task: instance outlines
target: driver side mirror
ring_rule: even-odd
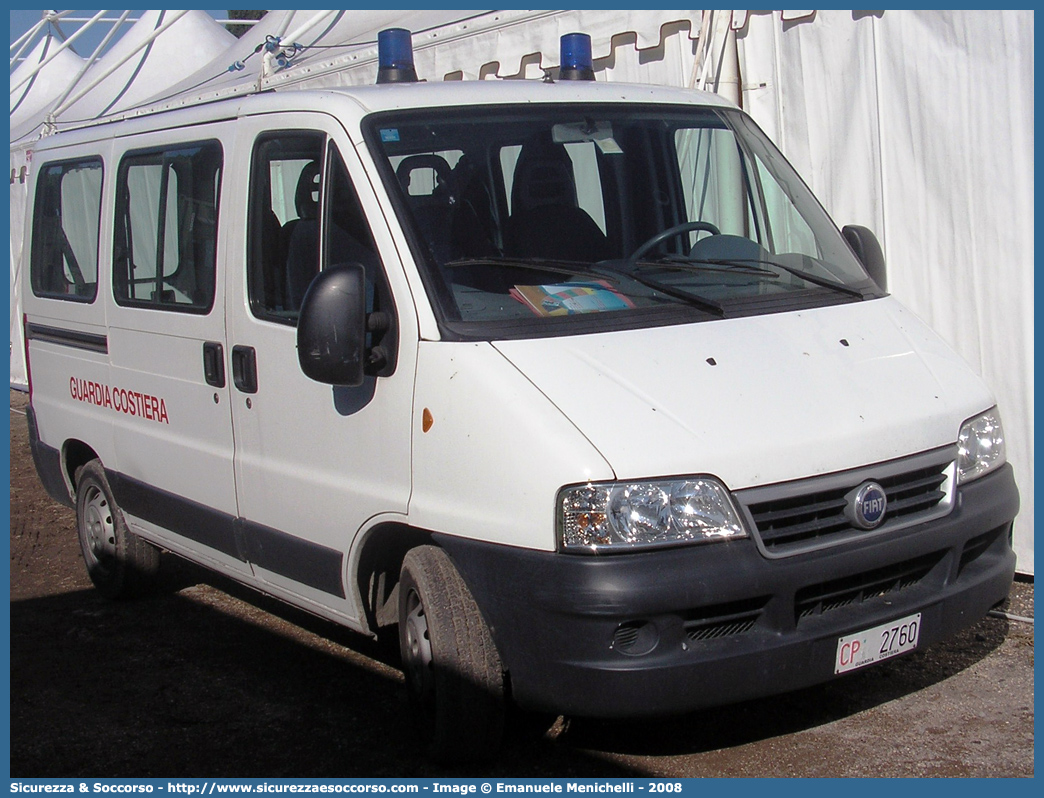
[[[334,266],[320,272],[312,282],[303,299],[297,327],[297,342],[299,363],[304,374],[315,381],[336,386],[357,387],[363,384],[366,361],[366,288],[364,267],[357,262]]]
[[[885,259],[880,245],[874,233],[868,228],[857,225],[847,225],[842,230],[842,235],[873,280],[883,291],[887,291],[887,279]]]

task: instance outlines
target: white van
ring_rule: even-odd
[[[364,634],[397,626],[407,684],[432,752],[443,759],[490,755],[499,743],[505,705],[583,716],[626,717],[675,713],[811,685],[924,646],[975,622],[1007,595],[1015,567],[1010,533],[1019,502],[994,397],[967,365],[886,290],[881,249],[865,228],[838,230],[801,180],[745,113],[713,95],[660,87],[596,83],[582,63],[553,81],[411,82],[397,72],[379,85],[337,90],[268,92],[72,130],[42,139],[33,155],[24,302],[32,445],[39,476],[53,497],[73,506],[88,574],[104,594],[122,598],[145,590],[165,549]]]

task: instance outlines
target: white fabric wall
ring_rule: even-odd
[[[472,12],[467,19],[444,23],[435,30],[412,26],[416,71],[422,80],[507,78],[511,77],[542,78],[542,67],[558,67],[561,34],[582,30],[592,36],[592,49],[598,71],[605,79],[683,85],[689,80],[694,39],[699,31],[701,11],[668,10],[664,11],[525,11]],[[309,57],[308,51],[295,59],[295,66],[265,79],[264,86],[278,89],[284,87],[307,88],[373,84],[377,71],[376,33],[384,24],[364,16],[352,24],[365,26],[353,40],[361,43],[357,48],[321,59]],[[416,21],[420,27],[435,20],[422,17]],[[401,19],[397,24],[410,28],[411,19]],[[326,45],[328,36],[317,40]],[[447,12],[458,16],[467,12]]]
[[[876,231],[886,254],[890,292],[928,323],[983,376],[997,396],[1023,504],[1014,531],[1019,572],[1033,574],[1034,463],[1033,458],[1033,266],[1034,244],[1033,116],[1033,11],[816,11],[808,18],[786,21],[777,13],[751,13],[738,33],[745,106],[787,155],[839,225],[860,223]]]
[[[27,189],[23,172],[27,167],[25,149],[12,149],[10,161],[11,169],[10,198],[9,208],[10,214],[10,314],[9,318],[10,336],[10,387],[21,388],[27,387],[27,377],[24,353],[24,337],[22,323],[22,308],[20,298],[20,284],[23,265],[22,255],[23,243],[23,227],[25,218],[27,198]]]
[[[1021,573],[1033,573],[1033,11],[803,11],[797,12],[587,11],[503,11],[339,12],[301,38],[307,43],[360,42],[355,50],[307,50],[292,67],[262,80],[265,88],[298,88],[371,83],[376,72],[375,30],[394,24],[414,30],[417,70],[426,80],[541,76],[541,67],[557,66],[558,36],[571,30],[591,33],[598,80],[696,86],[704,74],[697,41],[705,13],[714,42],[714,73],[734,57],[719,58],[723,23],[730,19],[737,43],[741,104],[778,144],[839,224],[863,224],[876,232],[886,252],[890,291],[934,328],[979,371],[997,395],[1023,502],[1014,539]],[[255,88],[261,59],[248,53],[268,33],[298,26],[313,12],[272,12],[256,29],[198,70],[152,100],[159,107],[186,104]],[[227,73],[229,62],[247,59],[245,71]],[[716,90],[735,97],[726,74]],[[16,263],[16,237],[12,233],[12,264]],[[12,226],[18,211],[12,190]],[[123,96],[119,107],[133,107]],[[12,303],[12,341],[16,326]]]

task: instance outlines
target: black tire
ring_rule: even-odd
[[[430,758],[443,763],[489,760],[498,752],[503,734],[505,709],[503,669],[489,630],[469,590],[446,553],[435,546],[422,546],[409,551],[402,566],[398,599],[400,651],[413,714]]]
[[[114,499],[100,460],[94,459],[78,470],[76,476],[76,515],[78,536],[88,575],[99,592],[111,599],[129,598],[142,595],[152,587],[159,564],[159,550],[128,530],[124,517]]]

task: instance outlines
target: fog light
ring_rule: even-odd
[[[641,656],[652,652],[656,647],[659,641],[659,636],[655,625],[647,621],[631,621],[621,624],[617,628],[610,646],[614,651],[630,656]]]

